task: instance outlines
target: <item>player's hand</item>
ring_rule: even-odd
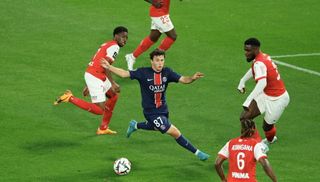
[[[120,86],[115,82],[113,82],[111,86],[112,91],[116,93],[120,93]]]
[[[193,80],[196,80],[200,78],[204,77],[204,74],[200,72],[196,72],[192,77]]]
[[[152,5],[156,8],[161,8],[163,5],[163,1],[161,0],[157,0],[159,1],[153,1]]]
[[[237,88],[238,91],[242,94],[244,94],[246,92],[245,88]]]
[[[110,64],[106,59],[102,58],[100,62],[101,66],[106,69],[109,69],[110,65]]]
[[[87,86],[85,86],[82,92],[83,96],[85,97],[89,95],[89,91]]]
[[[243,94],[246,92],[245,87],[245,83],[242,83],[244,82],[240,80],[240,82],[237,88],[238,91]]]

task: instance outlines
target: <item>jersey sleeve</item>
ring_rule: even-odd
[[[168,77],[168,82],[179,82],[179,80],[181,77],[181,75],[173,71],[172,69],[168,68],[167,67],[168,71],[168,74],[169,72]]]
[[[254,148],[254,156],[257,161],[261,158],[267,158],[267,156],[263,151],[263,145],[261,143],[257,143]]]
[[[229,149],[229,142],[231,141],[227,142],[224,146],[218,153],[219,156],[220,154],[220,156],[225,158],[229,158],[229,152],[228,147]]]
[[[132,80],[137,79],[135,80],[140,80],[141,78],[142,73],[142,69],[140,68],[137,69],[132,71],[129,71],[130,75],[130,79]]]
[[[113,61],[114,61],[119,52],[120,48],[118,45],[113,45],[109,47],[106,49],[106,57]]]
[[[259,61],[258,61],[254,63],[253,67],[255,75],[255,78],[253,78],[257,81],[259,80],[267,77],[267,68],[265,64]]]

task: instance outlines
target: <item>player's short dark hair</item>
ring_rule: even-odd
[[[158,49],[156,49],[149,54],[150,55],[150,59],[153,60],[154,56],[158,56],[163,55],[165,58],[165,51]]]
[[[241,137],[250,137],[254,134],[255,130],[256,126],[255,128],[255,124],[253,120],[249,119],[242,119],[241,122]]]
[[[260,45],[261,45],[259,40],[256,38],[251,38],[247,39],[244,43],[244,45],[249,45],[253,46],[260,47]]]
[[[126,27],[122,26],[119,26],[115,28],[113,32],[113,36],[115,36],[115,35],[123,32],[127,32],[128,34],[128,29]]]

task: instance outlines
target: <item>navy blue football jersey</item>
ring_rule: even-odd
[[[168,83],[173,82],[178,82],[181,76],[167,67],[163,68],[161,72],[156,72],[150,67],[143,68],[139,68],[134,71],[130,71],[130,78],[133,79],[139,80],[142,99],[142,105],[145,115],[154,114],[159,114],[163,113],[164,114],[168,113],[168,109],[166,101],[166,95],[165,95]]]

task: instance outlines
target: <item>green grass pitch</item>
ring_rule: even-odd
[[[138,82],[116,78],[122,89],[110,127],[119,133],[114,136],[96,136],[95,132],[100,123],[100,118],[77,108],[70,104],[52,105],[54,99],[66,89],[71,89],[76,96],[80,96],[84,83],[83,75],[87,64],[101,43],[112,38],[112,31],[115,26],[123,25],[129,28],[129,40],[126,46],[121,50],[115,65],[126,69],[124,55],[132,51],[142,39],[149,34],[150,22],[148,15],[148,5],[142,0],[0,0],[0,59],[1,67],[0,78],[1,82],[0,97],[0,182],[27,181],[47,181],[68,182],[73,181],[96,182],[147,182],[156,181],[167,182],[186,181],[199,182],[220,181],[214,169],[214,162],[217,152],[231,138],[236,137],[239,133],[238,117],[242,110],[241,105],[247,96],[238,94],[236,90],[239,80],[249,67],[245,60],[243,50],[243,40],[253,36],[261,39],[263,51],[272,55],[283,55],[320,52],[319,31],[320,1],[316,0],[299,1],[295,0],[243,1],[234,0],[228,1],[188,0],[181,1],[172,0],[170,14],[179,37],[167,54],[166,65],[185,75],[190,75],[197,71],[205,73],[204,78],[190,85],[171,84],[167,94],[171,120],[193,144],[212,156],[208,161],[202,162],[189,152],[177,145],[171,137],[155,132],[147,132],[141,131],[134,133],[130,139],[124,137],[130,119],[143,120]],[[278,66],[292,101],[277,125],[279,139],[277,144],[272,145],[268,156],[279,181],[289,182],[319,181],[320,121],[320,77],[282,66]],[[280,61],[320,72],[319,56],[279,58]],[[132,172],[126,176],[117,176],[113,171],[113,161],[120,157],[126,157],[132,161]],[[134,66],[149,66],[148,54],[144,53]],[[269,181],[261,167],[257,165],[257,177],[259,181]],[[258,117],[256,121],[262,134],[262,117]],[[255,83],[249,81],[247,88],[251,91]]]

